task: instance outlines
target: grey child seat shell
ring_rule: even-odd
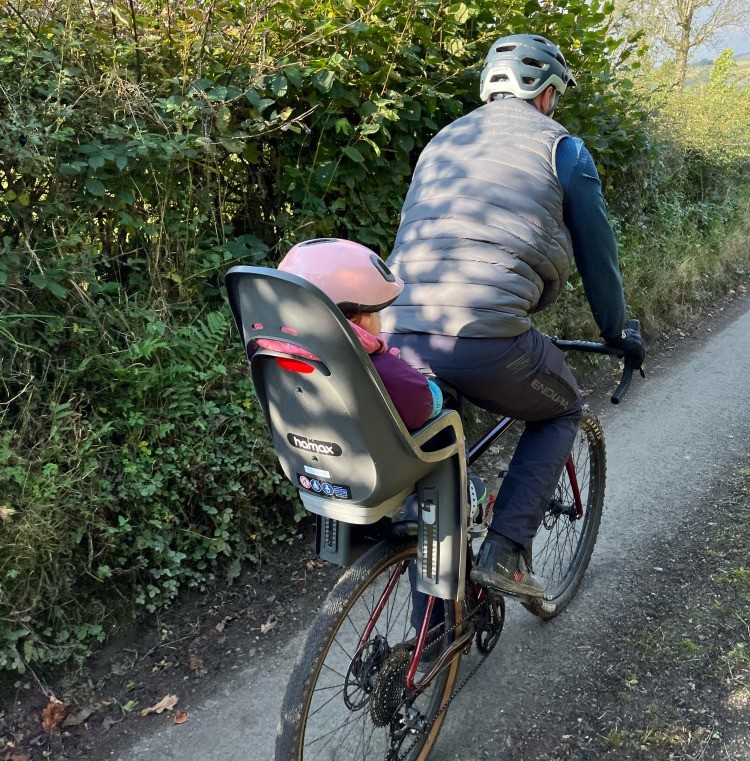
[[[313,513],[355,524],[369,524],[397,511],[414,486],[441,461],[464,454],[463,430],[458,412],[446,411],[412,434],[405,428],[370,360],[344,316],[322,291],[295,275],[268,268],[243,266],[231,268],[226,277],[228,296],[244,344],[251,358],[251,374],[285,475],[298,487],[304,506]],[[275,360],[285,354],[267,349],[253,350],[255,341],[262,338],[291,343],[307,350],[319,359],[302,361],[316,369],[304,375],[282,369]],[[305,485],[314,479],[321,487],[320,492]]]
[[[372,524],[388,516],[397,520],[405,497],[416,489],[419,506],[417,567],[417,590],[446,599],[463,599],[466,561],[467,492],[465,443],[461,419],[456,410],[446,410],[414,433],[407,431],[371,362],[343,314],[324,293],[301,277],[269,268],[241,266],[232,268],[225,278],[228,298],[248,356],[255,387],[284,473],[296,485],[305,508],[319,516],[318,539],[329,534],[349,536],[355,528],[339,524]],[[254,350],[258,338],[286,342],[305,349],[318,359],[300,360],[298,356],[262,348]],[[277,360],[302,361],[312,372],[300,373],[283,369]],[[356,555],[336,549],[328,559],[347,565]]]

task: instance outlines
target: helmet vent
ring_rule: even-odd
[[[522,79],[523,83],[529,85],[533,85],[538,81],[537,78],[532,77],[528,76],[523,76]]]
[[[541,69],[547,68],[547,66],[540,61],[533,58],[527,57],[522,59],[522,63],[526,65]]]
[[[336,242],[337,239],[331,238],[316,238],[318,239],[313,239],[301,242],[297,245],[300,247],[304,247],[311,246],[323,243],[332,242]]]
[[[491,77],[490,81],[491,83],[500,82],[505,82],[509,81],[508,75],[504,74],[496,74]]]
[[[390,270],[383,260],[375,254],[371,254],[370,258],[373,264],[387,282],[395,282],[395,277]]]
[[[512,45],[505,45],[499,46],[496,48],[496,52],[510,52],[516,49],[516,45],[514,44],[510,44]]]

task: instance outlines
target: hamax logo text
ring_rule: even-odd
[[[312,453],[335,456],[339,456],[343,453],[341,448],[337,443],[320,441],[299,435],[289,433],[286,438],[292,446]]]

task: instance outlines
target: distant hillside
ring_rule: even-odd
[[[712,59],[701,59],[689,67],[686,82],[686,86],[704,84],[708,82],[713,63]],[[736,80],[735,84],[741,89],[750,88],[750,52],[748,52],[734,55],[734,60],[737,64]]]
[[[714,59],[710,58],[703,58],[691,62],[693,67],[700,68],[712,65]],[[750,60],[750,51],[746,52],[734,53],[733,58],[736,62],[741,62]]]

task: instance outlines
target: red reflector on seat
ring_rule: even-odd
[[[276,357],[277,364],[284,370],[304,374],[308,374],[313,372],[315,368],[307,363],[294,359],[282,357]]]

